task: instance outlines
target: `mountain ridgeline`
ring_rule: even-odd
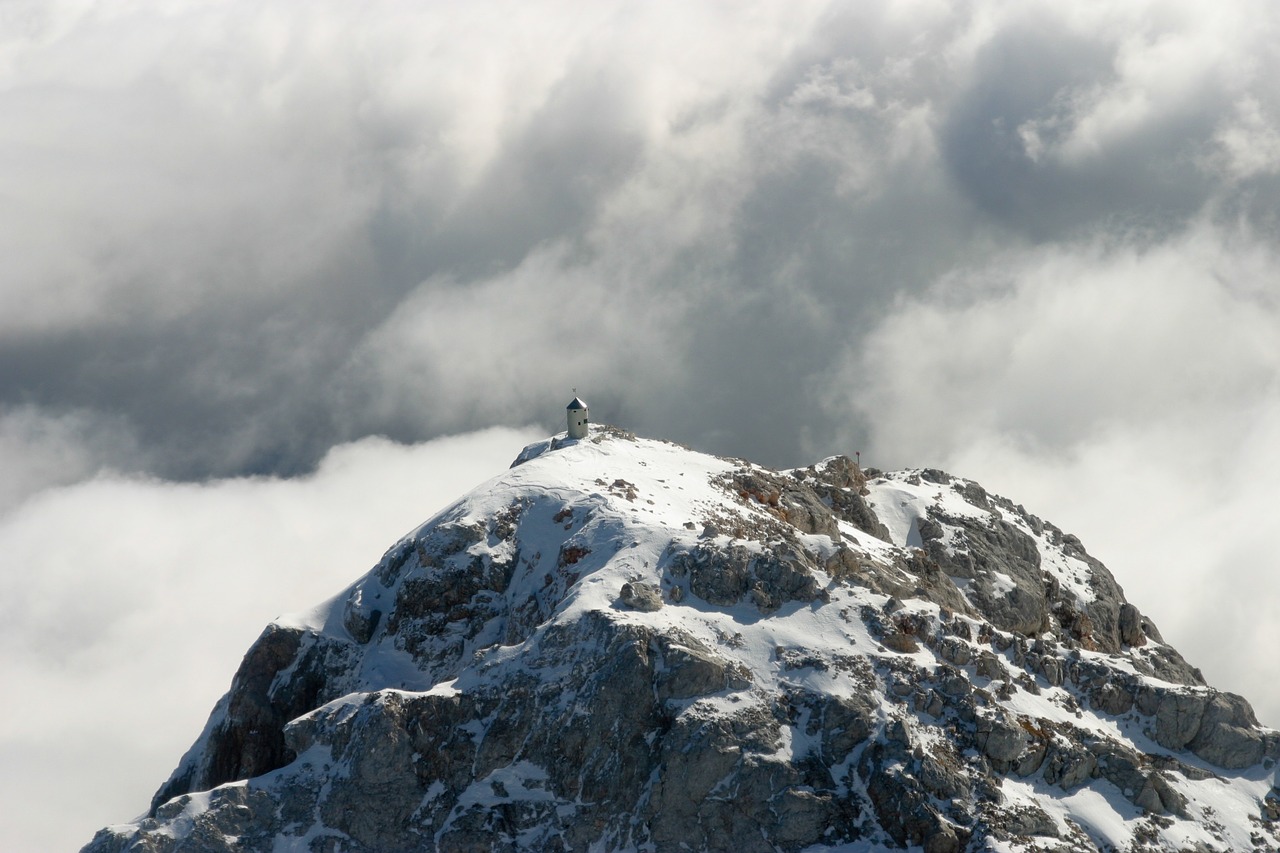
[[[582,440],[559,437],[526,447],[508,472],[482,485],[394,545],[368,573],[317,610],[271,623],[250,650],[204,729],[140,821],[101,829],[85,851],[276,851],[387,853],[391,851],[828,851],[1252,850],[1280,850],[1279,733],[1260,727],[1245,699],[1210,688],[1075,538],[973,482],[930,469],[882,474],[839,456],[802,469],[779,472],[594,425]]]

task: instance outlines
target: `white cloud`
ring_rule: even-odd
[[[534,253],[512,272],[462,287],[452,282],[429,281],[411,295],[385,323],[370,332],[350,365],[347,383],[356,402],[347,407],[357,418],[425,423],[440,431],[457,430],[475,420],[501,422],[516,419],[525,408],[568,393],[571,387],[605,389],[642,398],[657,395],[677,382],[676,370],[685,346],[677,333],[684,307],[679,296],[652,302],[634,284],[627,269],[604,265],[589,266],[568,262],[565,250],[550,247]]]
[[[1198,123],[1213,123],[1230,99],[1259,87],[1262,74],[1276,63],[1268,21],[1270,9],[1253,0],[1220,4],[1157,0],[1122,4],[1092,2],[1068,4],[981,4],[973,26],[954,44],[952,56],[963,66],[975,61],[983,50],[1009,49],[1009,33],[1019,33],[1032,42],[1051,32],[1059,42],[1073,44],[1096,61],[1066,70],[1058,86],[1034,106],[1034,116],[1016,126],[1031,161],[1050,159],[1070,169],[1090,167],[1133,148],[1148,150],[1197,142]],[[1055,59],[1046,56],[1042,71],[1053,73]]]
[[[1206,158],[1210,165],[1219,167],[1230,179],[1241,180],[1261,175],[1273,175],[1280,172],[1280,121],[1276,118],[1274,105],[1268,110],[1255,96],[1242,96],[1234,106],[1234,114],[1220,125],[1213,138],[1218,147]]]
[[[0,517],[32,495],[51,486],[72,484],[95,474],[107,466],[128,466],[138,455],[136,440],[122,423],[83,410],[55,414],[30,405],[0,410],[0,464],[5,472],[0,484]]]
[[[40,492],[0,520],[0,551],[6,559],[0,579],[0,677],[8,696],[0,730],[1,798],[6,805],[0,848],[17,853],[78,848],[101,826],[129,819],[147,808],[151,796],[189,746],[253,640],[273,617],[320,603],[366,571],[394,541],[461,494],[505,469],[523,445],[537,437],[532,431],[497,429],[407,447],[374,437],[332,449],[314,475],[298,479],[252,478],[189,484],[108,477]]]

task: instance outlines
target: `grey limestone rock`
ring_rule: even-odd
[[[972,785],[958,757],[951,751],[939,750],[931,754],[924,755],[920,761],[919,779],[924,788],[941,800],[956,800],[967,799],[972,796]]]
[[[1003,716],[984,716],[979,719],[976,730],[978,746],[991,760],[1004,764],[1008,764],[1016,760],[1027,746],[1029,738],[1026,731],[1017,723]]]
[[[651,641],[651,650],[656,656],[654,682],[655,695],[659,700],[682,699],[706,695],[728,689],[742,689],[750,685],[749,677],[690,637],[671,638],[664,635],[655,635]]]
[[[1002,519],[994,518],[988,523],[965,517],[953,517],[933,509],[929,519],[918,526],[926,551],[947,575],[970,579],[969,596],[990,622],[998,629],[1026,635],[1038,633],[1048,627],[1049,589],[1040,566],[1040,556],[1034,541],[1014,525]],[[961,545],[953,548],[943,544],[943,524],[960,531]],[[1006,587],[998,578],[1000,574],[1014,581],[1013,587]]]
[[[877,517],[865,500],[867,478],[854,461],[845,456],[837,456],[804,470],[805,481],[825,504],[829,505],[834,516],[861,530],[886,541],[890,540],[889,531]]]
[[[690,592],[713,606],[734,606],[750,593],[751,599],[761,611],[768,613],[776,610],[783,604],[790,601],[810,602],[820,597],[821,591],[813,574],[814,563],[808,554],[785,543],[781,543],[756,555],[741,545],[717,546],[700,543],[691,550],[677,552],[670,559],[669,572],[677,584],[687,578]]]
[[[734,545],[722,548],[706,545],[699,545],[692,550],[676,554],[670,564],[671,574],[678,579],[688,577],[689,588],[692,593],[710,604],[720,606],[731,606],[739,602],[749,589],[750,581],[749,565],[752,557],[744,546]]]
[[[1133,706],[1134,701],[1131,692],[1124,687],[1109,680],[1096,682],[1088,692],[1091,707],[1103,713],[1117,716],[1127,713]]]
[[[1280,758],[1280,736],[1261,728],[1243,698],[1209,690],[1076,539],[977,485],[929,468],[913,476],[975,509],[950,514],[935,505],[918,525],[924,548],[898,549],[851,533],[848,525],[887,541],[888,533],[869,505],[866,476],[845,456],[784,473],[734,463],[713,483],[718,508],[665,532],[647,556],[618,524],[591,532],[606,491],[636,516],[643,493],[610,470],[582,495],[524,493],[485,513],[449,511],[396,546],[337,603],[328,631],[273,625],[252,645],[206,729],[137,825],[100,831],[89,853],[221,853],[305,849],[310,853],[419,851],[795,852],[848,843],[949,853],[972,849],[1093,849],[1082,827],[1001,793],[1016,777],[1019,789],[1113,788],[1145,814],[1143,832],[1156,839],[1163,821],[1202,819],[1187,786]],[[1076,600],[1041,565],[1041,548],[1059,548],[1090,592]],[[1259,802],[1255,830],[1263,847],[1280,845],[1280,827]],[[572,447],[549,442],[521,455],[525,473]],[[619,554],[627,566],[604,579],[587,574]],[[799,617],[814,619],[806,631],[768,628]],[[572,591],[587,588],[603,603],[582,607]],[[601,430],[592,441],[627,440]]]
[[[1198,730],[1187,746],[1198,756],[1220,767],[1236,769],[1252,766],[1262,760],[1264,753],[1264,740],[1251,706],[1242,697],[1228,693],[1215,693],[1205,702]]]
[[[974,614],[972,607],[953,581],[934,560],[918,549],[910,550],[907,554],[896,557],[889,566],[870,559],[868,555],[846,545],[840,545],[826,561],[825,570],[837,580],[856,584],[895,598],[923,598],[936,603],[952,612],[964,614]]]
[[[1181,749],[1187,746],[1199,732],[1207,700],[1206,695],[1175,690],[1160,689],[1152,691],[1156,696],[1152,712],[1154,716],[1153,738],[1159,745],[1172,749]]]
[[[1118,617],[1118,626],[1121,643],[1132,646],[1140,646],[1146,643],[1146,635],[1143,625],[1144,621],[1136,606],[1126,602],[1120,606]]]
[[[356,585],[348,596],[344,605],[343,618],[344,626],[355,641],[362,644],[367,643],[371,640],[381,618],[381,611],[370,605],[366,598],[363,585]]]
[[[1045,781],[1058,786],[1065,791],[1069,791],[1079,786],[1092,777],[1097,769],[1097,759],[1087,748],[1080,744],[1058,740],[1050,748],[1042,769]]]
[[[661,609],[663,605],[661,590],[655,585],[637,581],[622,584],[620,591],[620,600],[627,607],[644,612],[654,612]]]
[[[153,798],[152,810],[173,797],[193,791],[209,790],[224,783],[257,776],[283,766],[296,756],[284,739],[285,723],[341,693],[341,679],[332,677],[346,668],[350,658],[342,644],[317,638],[299,629],[270,625],[246,654],[232,682],[232,688],[213,715],[204,735]]]
[[[1007,828],[1010,834],[1017,836],[1036,836],[1057,838],[1060,834],[1058,830],[1056,821],[1041,808],[1031,805],[1024,805],[1011,810],[1008,816]]]

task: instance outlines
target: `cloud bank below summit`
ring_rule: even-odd
[[[132,542],[184,522],[168,515],[183,494],[218,519],[220,502],[288,491],[302,515],[326,500],[334,456],[349,458],[361,489],[396,494],[393,459],[470,459],[467,487],[505,466],[529,431],[438,439],[507,424],[561,430],[561,407],[576,386],[599,419],[705,450],[785,467],[856,450],[878,467],[934,465],[977,480],[1079,536],[1213,685],[1247,694],[1266,723],[1280,724],[1275,657],[1249,651],[1276,646],[1280,563],[1269,544],[1280,448],[1280,110],[1277,11],[1269,2],[896,2],[887,4],[469,3],[207,2],[106,4],[18,1],[0,5],[0,358],[0,521],[9,536],[55,536],[132,507],[139,517],[96,529],[92,560],[60,562],[33,537],[5,561],[4,582],[21,589],[28,571],[107,604],[137,592]],[[75,609],[101,665],[130,659],[138,647],[87,609]],[[299,590],[280,609],[304,607],[361,571],[415,516],[369,545],[318,592]],[[22,676],[69,689],[84,672],[38,656]],[[246,550],[277,554],[268,534],[247,522],[216,525]],[[14,608],[6,643],[52,631],[37,609]],[[126,695],[143,676],[124,665],[114,683]],[[212,695],[225,687],[232,666],[209,675]],[[188,740],[200,722],[173,723]]]
[[[248,649],[267,623],[284,613],[304,611],[337,593],[368,569],[395,540],[484,480],[505,470],[515,451],[541,433],[501,428],[407,447],[374,438],[336,447],[308,478],[236,478],[189,484],[108,476],[43,493],[0,520],[0,552],[6,556],[0,586],[0,680],[13,688],[0,729],[0,798],[10,805],[0,826],[5,851],[76,850],[101,826],[138,815],[194,739]]]

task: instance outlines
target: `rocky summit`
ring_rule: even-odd
[[[1280,850],[1279,733],[1260,727],[1245,699],[1210,688],[1074,537],[969,481],[930,469],[881,474],[838,456],[804,469],[776,471],[594,426],[583,440],[553,439],[525,448],[509,471],[476,489],[393,546],[365,577],[309,613],[271,623],[248,651],[224,699],[141,820],[100,830],[85,851],[306,851],[310,853],[417,851],[878,851]]]

